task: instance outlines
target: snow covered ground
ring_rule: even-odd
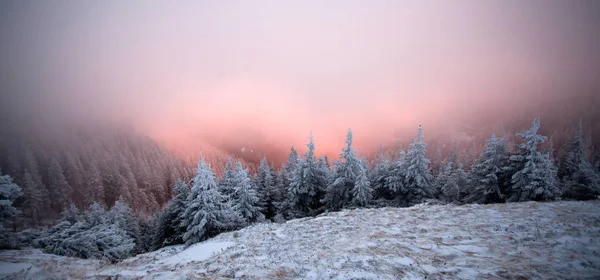
[[[43,254],[37,250],[0,251],[0,279],[105,279],[109,276],[120,275],[119,279],[213,279],[232,278],[267,279],[507,279],[600,279],[600,200],[588,202],[518,203],[490,205],[440,206],[424,205],[407,208],[366,209],[325,214],[315,218],[298,219],[282,224],[259,224],[234,232],[222,234],[208,241],[194,245],[186,249],[182,246],[174,246],[134,257],[115,265],[105,264],[99,261],[74,259]]]

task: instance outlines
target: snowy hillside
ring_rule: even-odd
[[[600,201],[589,202],[517,203],[489,205],[437,206],[421,205],[409,208],[390,208],[350,210],[322,215],[318,217],[293,220],[283,224],[259,224],[234,232],[222,234],[208,241],[194,245],[184,250],[182,246],[174,246],[128,259],[116,265],[103,264],[99,261],[75,259],[44,254],[34,250],[0,252],[0,279],[19,279],[74,278],[105,279],[109,276],[120,275],[119,279],[208,279],[233,278],[266,279],[422,279],[426,278],[441,279],[600,279]]]

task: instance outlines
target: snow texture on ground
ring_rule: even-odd
[[[173,246],[131,258],[115,265],[92,260],[81,260],[43,254],[37,250],[13,251],[0,252],[1,268],[14,273],[0,273],[0,278],[15,279],[105,279],[119,274],[119,279],[224,279],[231,278],[254,279],[504,279],[600,279],[600,200],[587,202],[517,203],[489,205],[421,205],[409,208],[389,208],[350,210],[290,221],[283,224],[259,224],[234,232],[222,234],[210,240],[189,247]],[[14,263],[22,269],[12,268],[5,263]]]

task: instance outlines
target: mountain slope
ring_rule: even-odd
[[[507,278],[582,279],[598,279],[600,272],[600,201],[589,202],[515,203],[508,204],[452,206],[421,205],[409,208],[389,208],[350,210],[322,215],[318,217],[293,220],[283,224],[259,224],[234,232],[222,234],[210,240],[185,249],[181,246],[175,246],[129,259],[117,265],[103,265],[97,261],[85,261],[59,257],[63,272],[80,271],[75,277],[94,277],[120,274],[122,279],[142,277],[146,279],[222,278],[277,279],[361,279],[420,279],[432,277],[436,279],[503,279]],[[9,262],[32,263],[34,268],[27,274],[11,274],[17,278],[31,278],[48,269],[35,259],[35,251],[28,254],[7,251],[0,253],[0,270],[9,270]],[[80,270],[83,262],[87,268],[84,275]]]

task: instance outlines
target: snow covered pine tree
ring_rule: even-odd
[[[504,196],[500,190],[499,176],[506,170],[508,156],[505,149],[504,138],[499,138],[492,134],[488,141],[486,148],[482,152],[477,162],[472,166],[471,170],[472,183],[466,192],[466,196],[463,198],[463,202],[470,203],[498,203],[504,201]]]
[[[239,226],[242,220],[240,216],[234,211],[229,203],[221,193],[217,190],[217,186],[214,174],[202,155],[202,157],[197,169],[197,174],[194,178],[191,190],[187,200],[187,206],[182,218],[182,226],[186,226],[186,231],[183,237],[183,241],[188,245],[199,242],[215,235],[223,231],[232,230]]]
[[[8,227],[12,225],[15,217],[21,212],[13,206],[15,200],[22,195],[22,190],[17,184],[13,183],[12,178],[8,175],[3,175],[0,170],[0,249],[7,248],[12,248],[16,247],[16,241],[12,232],[9,231]]]
[[[553,200],[559,197],[561,193],[558,184],[556,170],[551,158],[542,154],[537,149],[538,145],[546,141],[547,137],[537,134],[540,127],[540,121],[537,117],[533,122],[531,128],[522,132],[519,135],[525,142],[518,145],[520,153],[511,157],[511,161],[517,162],[517,170],[512,177],[512,186],[507,200],[513,202],[533,200],[541,201],[546,200]]]
[[[432,185],[431,184],[433,177],[430,173],[429,166],[429,161],[425,156],[427,152],[426,148],[426,144],[423,140],[423,131],[420,125],[418,129],[417,139],[410,144],[405,161],[406,168],[406,173],[404,178],[405,200],[408,205],[413,205],[421,202],[425,199],[433,197]]]

